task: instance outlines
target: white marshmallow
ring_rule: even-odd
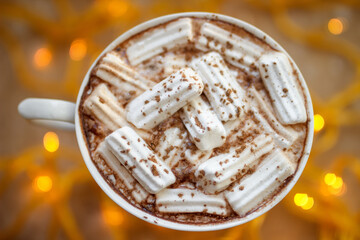
[[[230,121],[229,121],[224,124],[224,126],[226,130],[227,136],[226,142],[229,143],[235,142],[239,142],[239,139],[242,139],[249,135],[257,135],[258,131],[258,126],[252,120],[248,119],[244,120],[245,119],[238,119]]]
[[[222,194],[216,195],[206,195],[200,191],[196,190],[189,189],[183,188],[179,188],[175,189],[165,189],[156,194],[156,207],[160,212],[169,213],[205,213],[223,216],[227,216],[229,213],[226,202]]]
[[[248,72],[251,72],[253,75],[258,76],[258,72],[253,68],[257,66],[257,60],[265,50],[262,47],[243,37],[237,35],[210,23],[204,23],[201,27],[200,32],[200,36],[198,41],[195,46],[201,50],[207,51],[208,49],[215,50],[223,54],[228,62],[235,66],[243,69]]]
[[[195,149],[197,150],[191,149],[186,149],[185,152],[185,157],[187,160],[187,161],[196,166],[201,164],[203,162],[208,160],[211,155],[213,151],[212,149],[210,150],[203,150]]]
[[[121,163],[146,190],[151,193],[156,193],[175,182],[175,177],[168,166],[156,156],[146,143],[134,130],[129,127],[122,127],[105,138],[105,141],[110,150]]]
[[[217,117],[215,113],[211,110],[209,105],[199,96],[191,101],[189,104],[182,108],[182,111],[180,115],[182,120],[195,144],[200,150],[209,150],[221,146],[225,141],[226,137],[226,133],[224,127],[222,123]]]
[[[283,126],[276,118],[273,113],[272,107],[268,105],[268,103],[264,101],[261,94],[251,87],[248,91],[254,99],[254,104],[252,104],[251,110],[253,111],[254,115],[266,132],[271,134],[276,144],[282,149],[288,149],[299,137],[299,133],[290,126]]]
[[[139,89],[143,91],[147,90],[151,86],[155,85],[155,83],[147,79],[136,72],[133,68],[126,64],[116,52],[112,51],[105,54],[94,71],[96,76],[105,81],[115,86],[119,89],[125,91],[129,91],[133,90],[138,91]]]
[[[261,134],[255,138],[252,142],[245,145],[245,150],[239,147],[230,151],[229,153],[221,154],[211,158],[201,164],[195,172],[195,175],[198,179],[197,185],[202,188],[205,192],[210,194],[219,192],[225,189],[233,182],[243,175],[250,169],[257,165],[260,158],[271,151],[274,147],[273,141],[271,137],[264,134]]]
[[[94,116],[108,128],[113,131],[119,128],[128,124],[124,118],[125,116],[125,112],[118,102],[116,98],[108,88],[105,84],[99,84],[88,97],[85,101],[83,106],[86,113],[90,114],[90,115]]]
[[[232,120],[238,118],[242,109],[245,105],[243,101],[244,92],[233,76],[232,76],[222,58],[217,52],[212,52],[205,55],[200,59],[194,60],[193,67],[200,76],[204,84],[204,92],[210,103],[220,120],[225,121]]]
[[[144,202],[142,201],[147,200],[148,196],[149,196],[149,192],[144,189],[140,184],[136,184],[134,188],[131,193],[137,203]]]
[[[260,165],[257,167],[256,171],[249,175],[247,175],[241,179],[239,184],[234,185],[231,189],[225,191],[225,196],[234,211],[238,213],[241,216],[245,216],[250,211],[260,206],[265,199],[270,199],[279,187],[283,184],[285,180],[295,172],[295,169],[281,150],[277,149],[262,161]]]
[[[185,131],[183,132],[177,127],[173,127],[166,130],[165,130],[164,134],[160,139],[156,149],[157,155],[171,168],[177,164],[177,163],[181,158],[180,154],[182,153],[182,150],[187,134]]]
[[[121,164],[119,160],[111,153],[107,146],[105,142],[101,142],[103,143],[100,143],[95,152],[95,156],[97,156],[104,160],[108,165],[116,174],[120,180],[121,183],[126,187],[128,191],[130,191],[132,196],[134,197],[135,201],[140,202],[146,200],[149,195],[149,194],[132,176]]]
[[[187,65],[187,61],[185,60],[185,56],[178,55],[172,54],[166,54],[162,60],[163,63],[164,75],[170,75],[181,69],[186,67]]]
[[[126,53],[131,65],[136,65],[168,50],[184,45],[193,40],[192,24],[192,20],[189,18],[182,18],[168,24],[164,27],[155,29],[151,31],[147,31],[144,35],[137,39],[131,42],[129,47],[127,48]]]
[[[163,121],[168,118],[194,98],[200,95],[203,89],[203,84],[199,76],[190,68],[184,68],[173,74],[154,86],[153,88],[146,91],[128,104],[127,111],[127,120],[132,123],[138,128],[147,129],[151,129]]]
[[[284,124],[293,124],[306,122],[307,116],[303,98],[300,94],[296,82],[296,78],[293,72],[294,68],[292,67],[288,58],[285,54],[279,52],[275,53],[267,54],[261,57],[259,61],[259,69],[263,82],[269,93],[278,117],[279,121]]]

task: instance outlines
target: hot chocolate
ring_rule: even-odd
[[[183,17],[146,30],[124,41],[101,57],[93,69],[89,82],[82,97],[80,112],[84,136],[87,142],[89,152],[98,170],[110,186],[133,205],[146,212],[165,219],[190,224],[217,223],[243,217],[267,205],[288,183],[296,172],[308,134],[306,100],[297,72],[287,55],[270,47],[265,41],[236,26],[222,21],[202,18]]]

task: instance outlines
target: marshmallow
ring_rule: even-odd
[[[187,65],[187,61],[185,60],[185,56],[178,55],[172,54],[166,54],[163,59],[162,61],[164,65],[163,67],[164,71],[164,75],[170,75],[181,69],[186,67]]]
[[[262,161],[261,164],[257,167],[256,171],[249,175],[247,175],[240,180],[240,183],[235,185],[225,192],[225,196],[234,211],[238,213],[240,216],[244,216],[250,211],[260,206],[260,204],[266,199],[270,199],[276,193],[277,189],[283,185],[285,180],[295,172],[295,169],[281,150],[277,149]]]
[[[273,111],[269,105],[263,99],[259,92],[252,88],[247,91],[249,91],[251,95],[254,99],[254,106],[251,107],[251,109],[254,114],[255,118],[259,121],[261,126],[263,127],[265,131],[271,134],[276,144],[282,149],[288,149],[299,137],[299,133],[291,127],[282,125],[276,118],[273,113]]]
[[[83,106],[86,113],[94,116],[111,130],[113,131],[119,128],[128,124],[124,118],[125,112],[118,102],[116,98],[107,87],[105,84],[99,84],[88,97],[85,101]]]
[[[239,117],[243,107],[245,105],[243,101],[244,92],[239,85],[234,77],[230,73],[221,56],[217,52],[212,52],[205,55],[200,59],[194,60],[193,67],[200,76],[204,84],[204,92],[214,110],[221,121],[226,121],[235,119]]]
[[[143,201],[148,199],[149,193],[149,192],[144,189],[140,184],[136,184],[134,187],[134,188],[131,193],[137,203],[143,202]]]
[[[230,143],[242,141],[240,140],[248,137],[246,136],[252,135],[254,136],[258,134],[258,126],[252,120],[248,119],[244,120],[245,119],[237,119],[235,120],[229,121],[224,124],[224,125],[227,135],[226,143]]]
[[[181,158],[180,153],[181,155],[182,150],[187,134],[186,132],[182,132],[178,127],[173,127],[166,130],[165,130],[164,134],[160,139],[156,149],[157,155],[171,168],[177,164],[177,163]]]
[[[120,180],[120,182],[124,185],[134,198],[137,202],[141,202],[145,200],[146,200],[149,195],[149,194],[132,176],[121,164],[117,158],[111,153],[107,146],[105,142],[101,142],[103,143],[100,143],[95,152],[95,156],[99,157],[104,160],[107,164],[116,174]]]
[[[211,155],[213,151],[212,149],[210,150],[189,149],[186,149],[184,153],[187,161],[196,166],[199,165],[205,161],[207,161]]]
[[[147,129],[151,129],[163,121],[168,118],[194,98],[200,95],[203,89],[203,84],[199,76],[190,68],[184,68],[173,74],[154,86],[153,88],[148,90],[140,95],[128,104],[127,120],[132,123],[138,128]]]
[[[200,191],[196,190],[189,189],[183,188],[179,188],[175,189],[165,189],[156,194],[156,207],[160,212],[167,213],[206,213],[215,215],[226,216],[229,214],[229,210],[227,206],[226,202],[222,194],[216,195],[206,195]]]
[[[191,101],[189,104],[182,108],[182,111],[180,115],[183,122],[195,144],[200,150],[209,150],[221,146],[225,141],[226,137],[226,133],[224,127],[222,123],[215,114],[210,108],[207,102],[206,102],[199,96]]]
[[[156,156],[146,143],[134,130],[129,127],[122,127],[105,138],[105,141],[110,150],[121,163],[146,190],[151,193],[156,193],[175,182],[175,177],[168,166]]]
[[[192,24],[192,20],[189,18],[181,18],[170,23],[161,28],[157,28],[151,31],[147,31],[145,34],[131,42],[126,51],[127,56],[130,62],[133,66],[151,58],[168,50],[187,44],[193,40]]]
[[[259,59],[259,69],[263,82],[269,93],[278,117],[279,121],[284,124],[294,124],[306,122],[307,116],[303,99],[299,92],[296,82],[297,80],[294,74],[294,70],[288,58],[285,54],[277,52],[277,53],[266,54]]]
[[[195,172],[195,175],[198,180],[197,185],[202,188],[205,192],[210,194],[219,192],[225,189],[233,182],[243,175],[249,170],[258,164],[259,161],[262,156],[270,152],[274,147],[274,145],[271,137],[264,134],[261,134],[255,138],[252,142],[246,144],[245,147],[240,147],[233,149],[228,153],[221,154],[211,158],[201,164]]]
[[[129,91],[134,90],[136,91],[140,89],[144,91],[155,84],[151,81],[145,78],[139,74],[132,68],[124,62],[116,52],[112,51],[105,54],[99,63],[97,68],[95,68],[94,72],[96,76],[121,90],[125,91]]]
[[[228,62],[235,66],[243,69],[248,72],[252,72],[253,75],[258,76],[258,72],[252,69],[257,66],[257,60],[265,50],[262,47],[243,37],[237,35],[215,25],[210,23],[204,23],[201,27],[200,32],[200,36],[195,46],[199,49],[205,51],[211,50],[215,50],[223,54]]]

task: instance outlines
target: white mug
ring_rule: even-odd
[[[18,109],[19,113],[25,118],[37,123],[53,127],[70,130],[75,129],[78,143],[81,153],[86,165],[94,179],[104,192],[115,202],[124,209],[137,217],[153,224],[173,229],[187,231],[207,231],[224,229],[243,224],[263,214],[272,208],[284,198],[296,183],[303,171],[310,153],[313,137],[313,110],[310,95],[306,84],[297,66],[283,48],[270,37],[255,27],[238,19],[218,14],[199,12],[188,12],[168,15],[153,19],[137,26],[124,33],[107,46],[90,68],[83,80],[77,99],[76,104],[70,102],[58,100],[30,98],[24,100],[19,104]],[[243,28],[257,37],[263,40],[273,48],[287,54],[299,76],[301,85],[304,91],[306,102],[307,115],[309,119],[307,129],[307,136],[303,154],[298,165],[298,168],[293,178],[279,194],[275,196],[273,200],[264,206],[242,218],[217,223],[207,224],[188,224],[175,222],[156,217],[132,205],[112,189],[100,174],[90,157],[79,118],[79,108],[82,95],[85,88],[88,83],[91,70],[95,65],[100,57],[107,52],[113,49],[122,42],[128,39],[134,35],[144,30],[180,17],[195,17],[221,20]]]

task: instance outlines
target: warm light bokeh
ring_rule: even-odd
[[[296,195],[295,193],[294,200],[295,205],[300,206],[304,206],[308,201],[308,195],[304,193],[297,193]]]
[[[43,68],[44,68],[49,65],[52,59],[52,55],[51,51],[47,48],[41,48],[37,50],[34,55],[33,60],[35,67],[40,69]]]
[[[108,207],[104,209],[102,213],[103,213],[103,217],[105,222],[110,225],[117,226],[121,225],[123,223],[124,217],[122,213],[122,212],[117,209],[113,207]]]
[[[33,186],[34,190],[44,192],[49,192],[52,188],[52,180],[49,176],[43,175],[45,176],[39,176],[34,179]]]
[[[56,133],[52,132],[48,132],[44,135],[43,140],[43,144],[45,149],[50,152],[54,152],[58,150],[59,146],[59,139]]]
[[[308,197],[307,201],[302,207],[301,205],[302,209],[307,210],[311,209],[313,207],[314,203],[314,198],[312,197]]]
[[[332,194],[336,196],[338,196],[343,195],[346,191],[346,186],[344,183],[342,178],[338,176],[337,176],[333,173],[327,173],[324,178],[324,181],[327,186],[327,191]]]
[[[123,1],[112,0],[108,3],[107,8],[107,10],[110,15],[115,18],[122,16],[124,14],[125,14],[129,7],[127,2]]]
[[[342,183],[341,187],[337,188],[335,188],[332,186],[328,186],[328,192],[332,194],[332,195],[339,196],[340,196],[346,193],[347,189],[346,184],[342,182]]]
[[[328,25],[328,29],[331,34],[338,35],[342,33],[344,29],[344,26],[342,21],[338,18],[333,18],[329,20]]]
[[[336,181],[336,175],[333,173],[327,173],[324,178],[324,182],[328,185],[330,186],[334,184]]]
[[[87,44],[85,40],[83,39],[77,39],[72,42],[69,50],[69,54],[72,60],[77,61],[78,61],[82,60],[85,56],[87,52]]]
[[[343,181],[341,177],[336,177],[336,180],[335,181],[332,185],[332,187],[336,189],[340,189],[343,185]]]
[[[319,114],[315,114],[314,117],[314,131],[317,132],[319,131],[324,127],[325,123],[324,118]]]

